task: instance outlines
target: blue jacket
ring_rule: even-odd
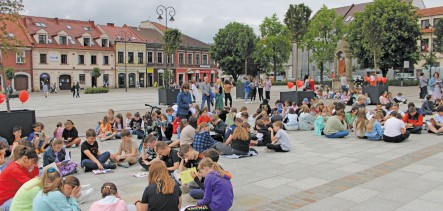
[[[189,109],[189,105],[192,104],[191,94],[189,92],[186,94],[182,91],[178,94],[177,99],[178,110],[177,113],[179,115],[188,115]]]
[[[204,183],[204,199],[197,201],[197,205],[208,205],[212,210],[217,211],[228,211],[231,207],[233,203],[234,194],[232,185],[228,176],[226,174],[222,178],[217,171],[211,171],[206,175]]]
[[[48,147],[44,152],[43,157],[43,166],[46,166],[54,162],[55,162],[55,157],[56,159],[55,153],[52,149],[52,147]],[[57,154],[59,161],[60,162],[64,161],[66,156],[66,152],[64,148],[62,148],[60,152],[57,153]]]
[[[56,191],[52,191],[47,194],[43,194],[41,190],[34,199],[32,205],[32,209],[35,210],[56,211],[80,211],[79,205],[75,199],[71,197],[67,198],[64,194],[57,190]]]
[[[242,84],[244,84],[244,92],[250,92],[251,90],[250,85],[249,87],[249,83],[250,82],[246,81]]]

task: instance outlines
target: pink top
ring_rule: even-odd
[[[122,200],[111,195],[112,196],[107,196],[104,198],[100,200],[93,203],[90,208],[89,211],[126,211],[129,209],[128,208],[125,202]]]
[[[62,134],[64,129],[62,128],[64,127],[58,127],[56,131],[55,130],[55,135],[54,133],[55,138],[62,139]]]

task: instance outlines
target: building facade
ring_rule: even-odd
[[[126,79],[128,79],[127,84],[129,88],[142,87],[146,87],[146,43],[138,34],[132,31],[126,24],[121,27],[116,26],[112,23],[108,23],[107,25],[98,25],[98,28],[109,37],[111,43],[114,48],[116,69],[115,79],[115,88],[126,88]],[[125,74],[127,69],[128,75]]]
[[[11,85],[13,92],[23,91],[22,90],[32,91],[32,77],[33,73],[32,68],[32,44],[30,38],[26,32],[23,27],[23,24],[20,19],[18,23],[12,23],[8,21],[5,21],[5,30],[7,35],[6,39],[11,39],[11,44],[14,42],[13,39],[18,40],[20,46],[13,50],[0,50],[0,61],[3,65],[5,70],[8,68],[13,68],[15,71],[15,77],[10,81],[4,81],[0,74],[0,91],[5,90],[7,86]]]
[[[22,19],[25,26],[33,43],[32,59],[33,75],[33,90],[36,91],[42,90],[43,84],[55,85],[57,89],[64,90],[69,90],[75,82],[79,82],[81,88],[94,87],[100,87],[109,84],[112,88],[115,83],[115,54],[113,48],[110,46],[109,37],[105,34],[98,30],[93,21],[83,21],[53,18],[25,16]],[[99,68],[101,75],[98,77],[93,77],[92,72],[94,68]]]

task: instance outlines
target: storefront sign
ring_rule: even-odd
[[[49,61],[52,62],[58,62],[59,60],[59,56],[57,55],[50,55],[49,57]]]

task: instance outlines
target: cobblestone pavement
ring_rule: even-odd
[[[234,175],[232,181],[234,188],[235,198],[232,210],[394,210],[443,210],[443,138],[426,132],[420,135],[413,135],[405,142],[397,144],[360,140],[351,135],[343,139],[330,139],[314,136],[312,131],[289,131],[291,139],[292,149],[290,153],[275,153],[256,147],[259,155],[255,157],[239,159],[221,159],[220,164]],[[122,90],[111,90],[109,94],[83,95],[76,100],[69,92],[53,94],[46,98],[40,93],[31,93],[29,102],[22,105],[16,98],[12,103],[13,109],[36,109],[37,119],[45,124],[48,133],[54,129],[57,122],[72,119],[81,135],[89,128],[95,128],[98,120],[104,117],[108,108],[113,108],[118,113],[124,114],[128,111],[145,113],[147,110],[143,103],[158,104],[156,89],[131,89],[126,93]],[[82,184],[90,183],[95,190],[89,201],[81,206],[83,210],[87,210],[92,202],[100,198],[99,189],[104,182],[111,181],[117,185],[120,195],[129,204],[140,198],[144,189],[147,185],[147,178],[135,178],[130,175],[140,171],[139,166],[135,165],[127,169],[119,168],[113,173],[102,175],[81,172],[75,175],[79,178]],[[401,90],[409,100],[419,105],[417,87],[389,87],[394,94]],[[99,143],[102,151],[116,152],[120,140]],[[251,113],[256,110],[259,103],[244,104],[241,99],[233,101],[237,108],[245,104]],[[279,91],[286,91],[286,86],[273,87],[271,103],[277,99]],[[67,150],[72,152],[73,160],[80,160],[79,148]],[[0,110],[5,110],[5,104],[1,104]],[[185,205],[190,204],[189,200],[184,200]],[[405,110],[406,106],[402,104],[401,109]]]

